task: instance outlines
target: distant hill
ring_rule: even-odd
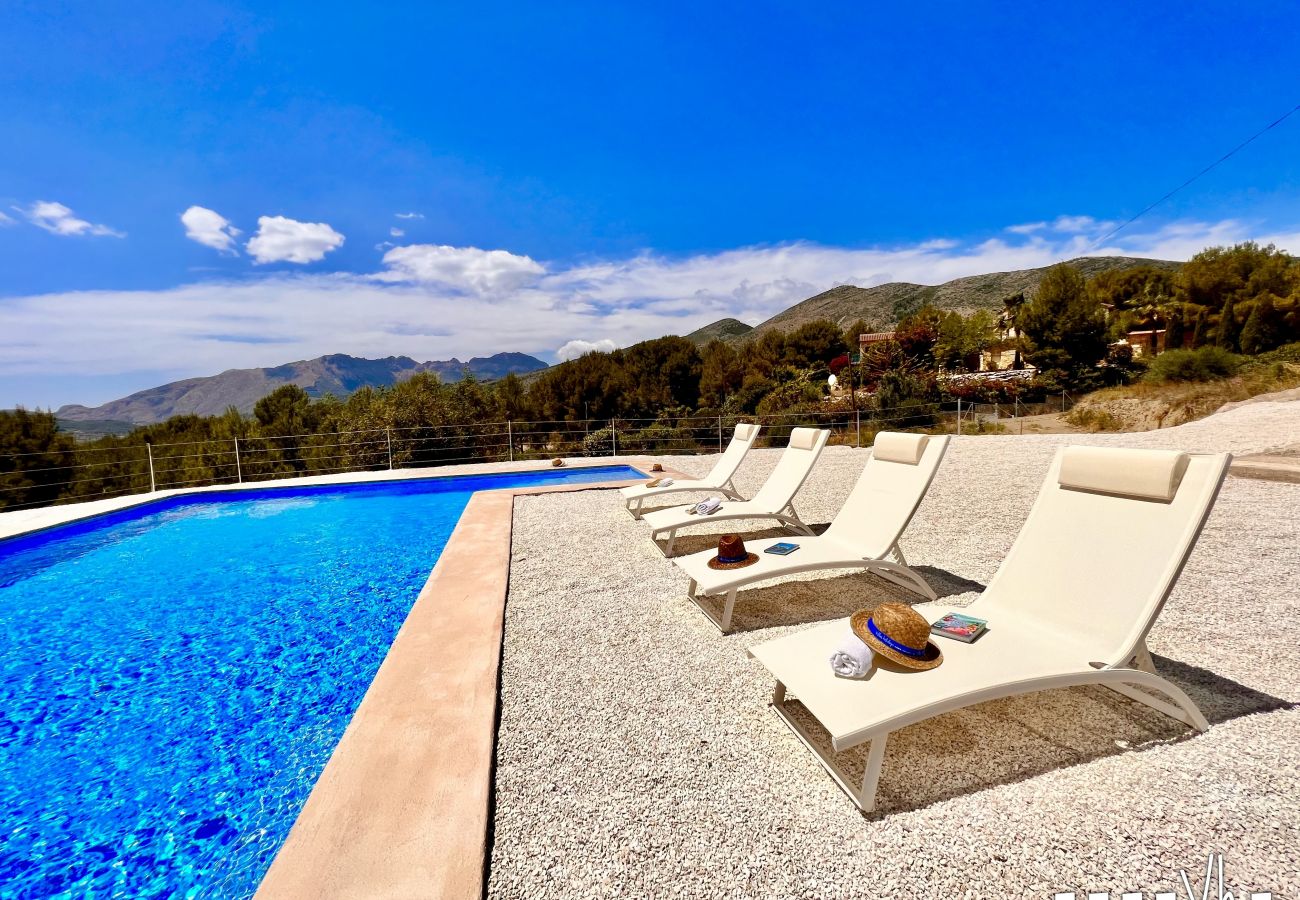
[[[1046,270],[1039,268],[970,276],[931,286],[908,283],[889,283],[869,288],[841,285],[805,300],[772,317],[738,338],[727,338],[729,342],[739,342],[771,330],[791,331],[809,322],[826,319],[846,328],[859,318],[876,327],[891,327],[900,319],[928,303],[936,308],[968,314],[978,309],[999,310],[1003,297],[1020,292],[1032,295]],[[1125,257],[1081,257],[1068,262],[1088,277],[1106,271],[1144,265],[1173,270],[1179,269],[1181,263],[1161,260]]]
[[[282,385],[297,384],[314,398],[331,394],[344,398],[364,386],[389,386],[421,372],[433,372],[446,382],[459,381],[465,369],[481,380],[495,380],[512,373],[521,374],[548,367],[543,361],[523,353],[499,353],[489,357],[472,359],[463,363],[458,360],[420,362],[405,356],[374,360],[335,354],[270,368],[234,369],[212,376],[187,379],[138,392],[94,408],[70,404],[56,411],[58,419],[82,423],[111,421],[116,423],[151,424],[182,413],[216,416],[232,406],[249,415],[257,401]]]
[[[730,341],[742,339],[755,329],[751,326],[734,318],[724,318],[696,330],[684,337],[702,347],[714,340]]]

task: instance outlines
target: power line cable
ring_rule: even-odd
[[[1300,110],[1300,104],[1297,104],[1282,116],[1251,136],[1215,161],[1146,207],[1126,221],[1112,229],[1092,243],[1085,252],[1094,250],[1107,240],[1220,165],[1260,137],[1280,124],[1295,113]]]

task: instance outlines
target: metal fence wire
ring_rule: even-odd
[[[784,447],[793,427],[808,426],[831,429],[831,444],[869,447],[877,431],[915,429],[964,434],[1013,429],[1017,418],[1066,409],[1070,399],[1064,394],[1041,404],[1000,403],[918,403],[885,409],[856,410],[839,407],[774,414],[490,422],[449,425],[384,426],[321,434],[265,435],[158,444],[76,448],[0,456],[0,509],[12,510],[164,490],[351,472],[410,469],[470,463],[513,462],[553,458],[721,453],[737,422],[757,422],[763,426],[758,447]]]

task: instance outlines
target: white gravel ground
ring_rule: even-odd
[[[1064,690],[987,703],[912,727],[890,738],[876,813],[863,816],[768,707],[771,683],[763,668],[745,656],[745,647],[889,597],[912,599],[874,576],[812,574],[748,593],[736,607],[736,633],[723,637],[684,596],[686,581],[607,490],[517,499],[497,756],[495,825],[488,893],[492,897],[1051,897],[1056,891],[1181,891],[1181,868],[1198,891],[1208,852],[1223,853],[1229,886],[1300,896],[1300,671],[1295,637],[1300,621],[1300,485],[1229,478],[1203,536],[1149,641],[1158,669],[1189,693],[1213,723],[1202,735],[1099,687]],[[1161,432],[1109,436],[1061,435],[956,439],[903,544],[909,558],[950,601],[971,601],[995,570],[1024,520],[1056,445],[1072,442],[1256,453],[1300,442],[1300,403],[1261,403]],[[803,491],[799,508],[808,522],[829,522],[866,460],[864,451],[830,447]],[[756,451],[739,473],[741,490],[753,491],[773,465],[778,451]],[[707,471],[712,457],[674,458],[669,462],[692,474]],[[713,545],[706,536],[682,550]]]

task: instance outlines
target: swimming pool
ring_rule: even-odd
[[[0,543],[0,814],[0,897],[244,897],[252,894],[281,844],[474,490],[643,478],[629,466],[603,466],[534,472],[306,487],[263,488],[172,497]]]

